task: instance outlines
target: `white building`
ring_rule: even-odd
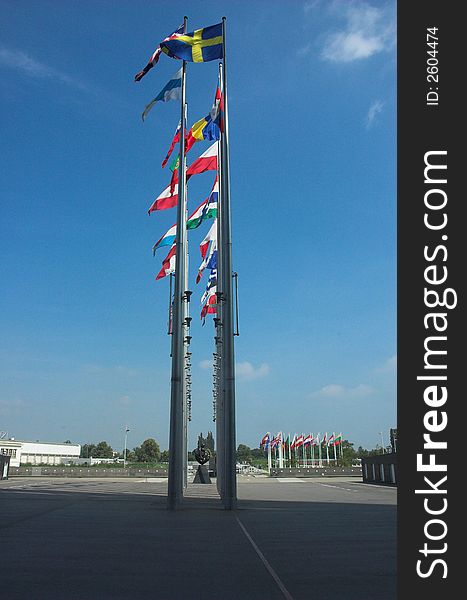
[[[0,454],[10,456],[10,467],[17,467],[24,464],[38,465],[41,464],[53,465],[64,464],[68,462],[79,458],[81,451],[81,446],[78,444],[52,443],[42,442],[33,442],[10,439],[0,439]]]

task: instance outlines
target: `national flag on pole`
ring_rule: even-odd
[[[142,70],[136,74],[134,78],[135,82],[139,81],[146,75],[149,70],[151,70],[158,61],[162,52],[160,43],[150,57],[148,62],[146,66]],[[171,39],[176,35],[183,34],[184,30],[184,23],[169,36],[162,41],[167,41]]]
[[[170,274],[171,273],[175,272],[176,244],[174,243],[171,248],[168,254],[164,260],[162,264],[162,268],[156,277],[156,281]]]
[[[202,262],[199,268],[198,273],[196,280],[198,284],[202,276],[203,271],[207,268],[211,269],[217,268],[217,240],[213,240],[211,247],[207,256]]]
[[[201,319],[205,319],[206,315],[209,314],[216,314],[216,308],[217,298],[215,293],[213,293],[208,299],[206,304],[203,307],[201,311]]]
[[[166,246],[170,246],[174,243],[176,235],[176,223],[156,242],[152,249],[154,256],[157,249]]]
[[[216,94],[214,103],[209,114],[195,123],[188,132],[186,142],[186,152],[190,149],[196,141],[201,141],[205,140],[214,141],[220,139],[220,92],[219,87],[216,90]]]
[[[333,446],[334,444],[334,433],[333,433],[328,440],[328,446]]]
[[[208,198],[199,205],[198,207],[187,220],[187,229],[194,229],[200,226],[202,222],[208,219],[215,218],[217,217],[218,203],[218,179],[216,178],[212,190]]]
[[[170,38],[163,41],[160,45],[161,50],[170,57],[185,60],[191,62],[206,62],[223,58],[223,48],[222,23],[210,26],[184,34],[178,33]]]
[[[201,298],[201,304],[205,304],[204,303],[212,294],[217,292],[217,269],[213,269],[210,274],[206,289],[202,297]]]
[[[270,441],[269,432],[265,434],[260,443],[260,447],[263,446],[264,446],[264,450],[267,450]]]
[[[310,445],[311,443],[312,438],[311,434],[310,434],[306,436],[303,441],[303,445],[306,447]]]
[[[209,170],[218,170],[218,150],[219,142],[216,141],[198,158],[193,162],[187,170],[186,177],[187,181],[192,175],[202,173]]]
[[[167,162],[170,157],[175,146],[180,140],[181,124],[181,120],[180,120],[177,127],[170,147],[165,158],[162,163],[162,168],[164,168],[167,163]]]
[[[295,434],[291,443],[290,448],[293,449],[295,448],[296,442],[296,434]]]
[[[297,448],[303,445],[303,434],[300,434],[296,439],[295,443],[295,447]]]
[[[200,244],[200,252],[203,259],[205,258],[210,244],[215,240],[217,240],[217,220],[214,221],[211,227],[203,240]]]
[[[340,444],[342,444],[342,433],[336,435],[334,441],[334,445],[336,446]]]
[[[328,444],[327,443],[327,433],[325,433],[323,439],[321,440],[321,444],[324,445]]]
[[[171,100],[181,100],[182,69],[180,69],[169,81],[159,93],[145,108],[142,115],[143,122],[150,111],[157,102],[167,102]]]
[[[148,214],[155,211],[161,210],[165,210],[173,207],[177,205],[178,199],[178,184],[177,182],[171,190],[171,185],[167,186],[154,202],[152,204],[148,210]]]

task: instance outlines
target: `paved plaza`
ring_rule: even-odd
[[[2,552],[0,588],[5,598],[31,600],[111,600],[277,600],[396,600],[396,488],[362,484],[358,478],[286,479],[238,476],[238,511],[228,512],[223,509],[214,485],[189,485],[183,508],[175,513],[166,511],[167,482],[163,479],[76,479],[14,478],[0,482],[0,537]]]

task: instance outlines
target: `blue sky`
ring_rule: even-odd
[[[396,422],[396,83],[395,2],[326,1],[169,1],[0,1],[2,32],[0,44],[1,194],[0,429],[19,439],[85,442],[107,441],[120,450],[126,423],[130,428],[129,447],[152,436],[167,448],[170,383],[169,339],[166,334],[168,282],[153,280],[166,253],[161,248],[153,259],[151,246],[176,220],[174,209],[147,216],[147,208],[169,182],[169,172],[160,168],[179,118],[178,102],[156,105],[144,124],[140,112],[179,68],[179,62],[165,56],[139,84],[132,81],[158,43],[188,16],[188,31],[227,19],[231,148],[231,185],[234,269],[239,273],[240,335],[236,342],[237,377],[237,441],[256,447],[265,432],[341,432],[358,446],[374,447]],[[190,285],[194,292],[192,306],[193,418],[188,446],[194,446],[199,431],[214,430],[211,393],[212,321],[201,327],[197,307],[205,286],[194,282],[200,259],[198,245],[208,229],[206,225],[190,235]],[[213,101],[218,62],[187,65],[188,123],[207,115]],[[209,193],[214,176],[208,173],[191,178],[188,208],[195,208]],[[209,146],[201,142],[189,154],[190,161]]]

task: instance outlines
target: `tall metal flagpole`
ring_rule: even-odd
[[[221,240],[218,240],[218,245],[222,247],[222,296],[223,336],[222,345],[223,349],[222,362],[222,379],[221,394],[223,391],[224,411],[224,474],[225,491],[222,498],[225,509],[232,510],[236,508],[237,498],[236,467],[235,387],[234,330],[233,307],[232,254],[230,211],[230,175],[229,142],[228,97],[226,55],[226,18],[222,17],[223,48],[223,69],[224,131],[221,140],[222,165],[221,169],[222,185],[222,196],[221,201],[222,207]]]
[[[170,417],[169,452],[168,492],[167,505],[168,510],[174,510],[180,506],[182,502],[184,486],[184,460],[185,445],[184,436],[185,432],[184,421],[185,411],[184,406],[185,400],[185,339],[184,341],[186,303],[189,299],[186,295],[186,253],[187,245],[186,222],[186,193],[185,144],[185,114],[186,94],[185,90],[186,70],[186,61],[182,62],[181,111],[180,150],[178,192],[176,258],[173,315],[172,354],[171,394]],[[187,28],[187,17],[184,16],[184,33]]]

